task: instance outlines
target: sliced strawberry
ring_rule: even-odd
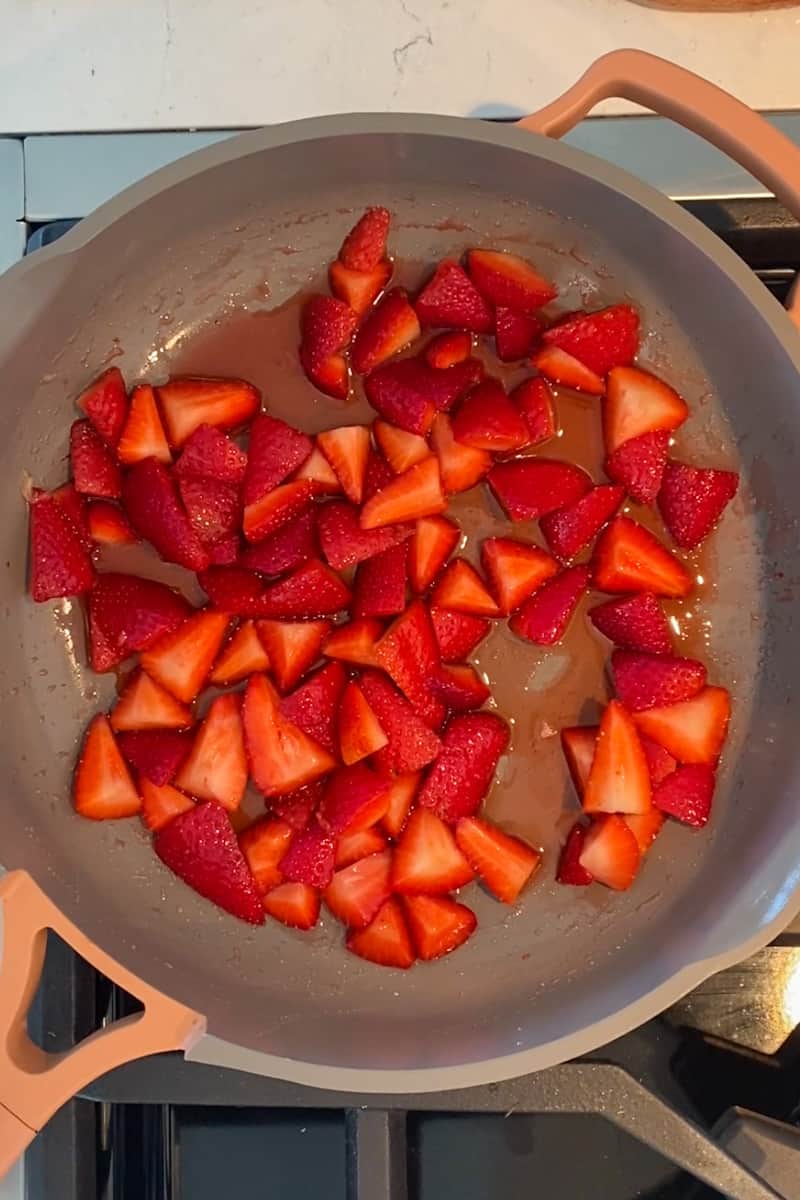
[[[78,493],[72,483],[65,483],[49,494],[61,507],[79,536],[82,543],[86,549],[90,549],[92,540],[88,523],[88,513],[90,504],[85,497]],[[103,501],[93,501],[90,506],[102,505],[104,509],[113,508],[118,511],[115,506]],[[31,501],[41,497],[42,493],[38,489],[34,489]]]
[[[339,259],[343,265],[352,270],[369,271],[376,267],[385,256],[388,233],[391,218],[388,210],[383,207],[369,207],[364,213],[345,238],[339,251]]]
[[[435,336],[427,345],[425,351],[425,360],[432,367],[439,369],[446,369],[469,358],[472,352],[472,338],[467,331],[455,331],[453,332],[444,332]]]
[[[358,861],[387,850],[387,839],[379,829],[375,826],[343,835],[337,840],[335,859],[335,867],[337,872],[349,866]]]
[[[442,749],[429,771],[418,797],[418,804],[423,808],[432,808],[439,817],[451,824],[464,817],[474,816],[490,787],[499,758],[506,751],[509,740],[509,730],[505,721],[495,714],[483,712],[459,715],[451,719],[442,736]]]
[[[260,413],[251,424],[249,450],[243,488],[243,501],[246,506],[255,504],[274,489],[305,462],[311,453],[313,446],[308,436],[282,421],[265,413]]]
[[[350,373],[346,358],[341,354],[336,353],[320,361],[314,359],[301,345],[300,352],[300,360],[308,379],[320,392],[339,400],[347,400],[350,389]]]
[[[417,599],[393,622],[376,647],[376,660],[407,697],[416,713],[432,728],[438,728],[445,716],[445,706],[430,690],[430,681],[436,673],[439,663],[438,646],[426,607]]]
[[[318,809],[325,785],[325,778],[318,778],[312,782],[302,786],[291,792],[271,797],[268,802],[268,807],[273,815],[286,823],[294,831],[304,830]]]
[[[337,753],[336,716],[341,695],[346,681],[344,669],[339,662],[332,662],[318,670],[288,696],[280,701],[281,712],[286,720],[297,726],[300,730],[331,755]]]
[[[333,468],[344,492],[348,499],[355,504],[360,504],[362,498],[364,477],[370,446],[370,437],[369,430],[364,424],[338,427],[318,434],[317,444]]]
[[[306,884],[314,888],[323,889],[327,887],[333,877],[335,856],[335,839],[314,818],[306,828],[296,833],[293,839],[278,865],[280,870],[287,881]]]
[[[181,448],[196,429],[204,424],[227,430],[235,429],[245,424],[258,412],[260,405],[260,392],[244,380],[190,377],[175,378],[156,389],[161,406],[170,443],[174,449]]]
[[[604,469],[609,478],[624,488],[630,497],[639,503],[649,505],[654,502],[660,489],[667,460],[670,434],[659,431],[640,435],[625,442],[605,459]]]
[[[128,405],[126,390],[123,377],[118,367],[110,367],[94,380],[80,395],[76,402],[77,406],[88,418],[103,440],[112,450],[116,449],[125,421]]]
[[[269,658],[258,635],[254,621],[248,619],[240,625],[220,653],[209,676],[209,682],[218,686],[227,686],[246,678],[251,674],[267,670],[269,666]]]
[[[554,285],[542,277],[527,260],[509,253],[474,248],[467,253],[467,262],[469,274],[477,289],[493,306],[507,308],[523,313],[533,313],[558,295]]]
[[[435,960],[461,946],[473,933],[477,925],[476,917],[468,907],[447,897],[438,896],[416,895],[404,897],[403,904],[414,944],[419,958],[425,961]]]
[[[88,726],[80,752],[73,785],[73,797],[76,811],[85,817],[96,820],[121,818],[134,815],[140,811],[141,801],[106,716],[98,713]]]
[[[488,378],[471,390],[460,404],[452,419],[452,431],[456,441],[476,449],[499,453],[505,453],[519,448],[528,443],[528,428],[524,419],[499,382],[493,378]]]
[[[253,924],[262,924],[264,920],[262,903],[225,809],[212,801],[206,801],[182,813],[156,832],[153,842],[156,853],[166,866],[198,893],[233,915]]]
[[[572,828],[562,849],[557,870],[556,879],[561,884],[577,886],[587,886],[593,882],[593,877],[581,864],[580,860],[584,845],[587,828],[580,823],[576,823]]]
[[[641,858],[636,838],[621,815],[604,813],[597,816],[585,834],[583,847],[579,859],[579,865],[590,874],[593,879],[615,890],[627,890],[633,882],[640,866]]]
[[[179,701],[142,671],[136,671],[128,680],[110,716],[111,726],[116,732],[158,729],[185,729],[193,722],[190,708]]]
[[[207,546],[210,565],[223,565],[227,566],[235,564],[239,556],[240,550],[240,541],[238,533],[229,535]]]
[[[266,650],[274,678],[281,692],[285,692],[294,687],[306,672],[320,657],[323,644],[331,629],[331,622],[327,620],[301,621],[295,622],[271,620],[258,620],[257,627],[259,636]]]
[[[488,472],[492,464],[492,457],[488,452],[470,447],[456,441],[449,418],[443,413],[438,413],[435,419],[431,431],[431,446],[438,459],[442,484],[449,495],[467,490],[479,482]]]
[[[318,557],[320,550],[317,532],[317,514],[315,508],[310,508],[264,539],[248,547],[239,559],[240,565],[270,575],[279,575],[297,568],[312,558]]]
[[[663,747],[646,736],[640,730],[640,740],[647,760],[652,788],[656,787],[670,774],[676,769],[677,763],[674,757]]]
[[[322,827],[335,835],[367,828],[381,820],[387,809],[390,784],[389,780],[377,774],[362,762],[335,770],[327,781],[320,805],[318,817]]]
[[[650,652],[656,654],[670,654],[673,647],[668,622],[659,602],[651,593],[643,592],[615,600],[611,600],[590,609],[588,615],[595,627],[605,636],[621,648]]]
[[[263,895],[283,882],[283,876],[278,866],[294,835],[294,830],[287,822],[274,818],[263,818],[250,826],[239,835],[238,842],[254,881],[257,890]]]
[[[193,612],[184,597],[162,583],[121,573],[107,573],[99,576],[89,598],[90,657],[93,669],[99,671],[108,670],[134,652],[148,649],[162,636],[178,628]]]
[[[348,936],[346,946],[349,951],[366,960],[379,965],[402,969],[411,968],[416,958],[410,935],[399,902],[391,897],[382,906],[370,924],[365,929],[352,931]]]
[[[445,259],[439,263],[432,278],[425,285],[417,297],[415,307],[421,323],[428,327],[447,327],[479,333],[488,333],[493,329],[494,319],[492,311],[464,270],[455,260]]]
[[[582,798],[583,810],[592,813],[641,813],[651,809],[651,787],[647,761],[636,726],[631,716],[619,701],[611,701],[605,709],[599,728],[591,767]]]
[[[121,478],[119,469],[106,444],[88,420],[80,420],[73,423],[70,430],[70,463],[73,482],[77,492],[87,495],[115,499],[121,495]]]
[[[205,684],[229,625],[228,614],[211,611],[201,611],[194,615],[176,630],[167,634],[141,655],[141,664],[146,673],[182,701],[189,703],[195,699]]]
[[[499,612],[497,605],[482,580],[476,569],[464,558],[456,558],[451,561],[445,569],[431,594],[431,602],[433,606],[478,616],[497,616]]]
[[[261,577],[254,571],[235,565],[212,566],[199,575],[199,583],[208,596],[212,606],[219,611],[246,618],[264,615],[265,610],[264,599],[267,588]]]
[[[664,823],[664,815],[654,807],[649,812],[641,814],[628,814],[623,817],[625,823],[634,835],[641,858],[645,855],[655,840]]]
[[[209,564],[208,555],[181,504],[174,481],[164,465],[155,458],[143,459],[129,468],[123,482],[122,501],[125,512],[137,534],[151,543],[162,558],[193,571],[203,571]]]
[[[415,797],[419,787],[421,775],[419,771],[405,773],[392,777],[388,807],[381,823],[384,830],[394,839],[398,837],[405,825],[414,804]]]
[[[564,569],[541,586],[510,619],[509,626],[516,634],[539,645],[554,645],[562,639],[579,601],[588,588],[591,574],[589,566],[577,565]]]
[[[385,677],[377,671],[366,670],[360,680],[362,691],[388,739],[387,745],[376,753],[375,764],[384,773],[403,773],[416,772],[429,763],[437,756],[441,744],[439,738],[414,711],[410,704]]]
[[[528,357],[543,328],[543,324],[538,317],[521,313],[505,307],[498,307],[495,313],[495,342],[497,357],[504,362],[512,362]]]
[[[598,730],[598,726],[563,727],[560,732],[561,745],[568,769],[578,797],[582,800],[594,758]]]
[[[610,592],[650,592],[660,596],[683,597],[692,589],[692,578],[682,563],[670,553],[652,533],[626,516],[616,516],[602,533],[596,545],[592,564],[594,585],[600,590]]]
[[[378,911],[391,895],[390,878],[392,859],[391,851],[385,850],[361,859],[335,873],[324,894],[324,899],[330,911],[350,928],[363,929],[370,924]]]
[[[423,893],[430,894],[445,894],[470,882],[474,877],[473,869],[460,849],[450,828],[431,811],[424,808],[417,808],[411,814],[397,843],[391,873],[391,887],[396,892],[407,894]]]
[[[176,787],[202,799],[214,800],[230,811],[237,808],[242,800],[247,782],[248,771],[245,753],[241,715],[241,697],[237,694],[224,694],[214,699],[198,731],[191,752],[183,764],[175,780]]]
[[[117,740],[119,749],[129,766],[137,771],[140,778],[146,778],[159,787],[170,783],[192,748],[192,733],[185,731],[165,729],[161,730],[146,730],[120,733]]]
[[[452,712],[464,712],[480,708],[489,698],[491,694],[490,689],[471,664],[457,664],[455,665],[442,665],[432,682],[432,689],[445,703]]]
[[[395,616],[405,609],[408,578],[408,542],[401,542],[364,562],[358,568],[355,579],[351,609],[354,618]]]
[[[155,458],[166,465],[172,463],[172,455],[159,411],[154,389],[149,385],[141,384],[132,389],[128,414],[117,447],[117,458],[123,465],[130,465],[147,458]]]
[[[528,432],[528,445],[536,445],[555,436],[557,428],[552,392],[547,382],[538,376],[523,380],[511,393],[511,400],[517,407],[527,426]]]
[[[713,768],[706,764],[699,763],[680,766],[666,778],[662,782],[653,792],[653,804],[659,811],[693,827],[700,828],[706,824],[710,815],[715,785],[715,774]]]
[[[420,334],[420,323],[404,289],[396,287],[387,292],[365,316],[354,337],[351,349],[351,363],[354,370],[361,374],[366,374],[414,341]]]
[[[612,518],[624,499],[623,487],[605,486],[596,486],[573,504],[544,516],[541,520],[541,530],[552,552],[563,561],[568,561],[575,557],[592,542],[602,527]]]
[[[348,607],[351,593],[342,580],[320,561],[313,558],[284,578],[270,585],[264,594],[263,611],[265,616],[280,619],[309,619],[332,615]]]
[[[376,665],[375,646],[383,632],[383,625],[381,621],[371,618],[361,618],[336,627],[330,634],[323,647],[324,656],[360,665],[371,666]]]
[[[178,488],[182,502],[190,523],[203,545],[207,547],[218,543],[223,539],[238,535],[242,515],[238,489],[233,485],[206,479],[178,477]]]
[[[335,570],[340,571],[381,553],[388,548],[408,538],[413,530],[413,526],[401,524],[367,531],[361,528],[358,510],[346,501],[332,501],[319,507],[317,517],[318,532],[323,553],[329,563]]]
[[[309,297],[304,306],[301,318],[301,343],[303,353],[312,367],[319,365],[347,346],[353,337],[357,322],[355,313],[338,298],[317,294]]]
[[[700,468],[669,460],[666,466],[658,499],[659,510],[674,541],[684,549],[693,549],[701,543],[718,523],[726,506],[736,494],[740,477],[736,472],[709,468]]]
[[[570,354],[599,376],[606,376],[612,368],[625,367],[632,363],[638,351],[639,331],[639,314],[630,304],[618,304],[595,312],[570,315],[559,321],[544,332],[543,341]]]
[[[730,713],[730,696],[726,689],[718,687],[706,687],[691,699],[665,707],[654,708],[635,714],[635,721],[640,731],[663,747],[681,763],[690,764],[699,763],[714,764],[720,754],[726,737]]]
[[[265,912],[290,928],[295,928],[306,931],[314,927],[319,917],[320,907],[320,893],[315,887],[299,882],[287,882],[278,885],[263,897],[263,905]]]
[[[362,690],[355,681],[348,681],[341,698],[338,714],[338,729],[341,758],[346,765],[351,765],[360,761],[387,745],[388,739],[375,713],[370,706]]]
[[[254,784],[267,797],[290,792],[330,771],[336,765],[332,755],[283,714],[278,702],[277,695],[264,675],[252,675],[245,692],[242,714],[247,755]]]
[[[438,462],[435,454],[428,457],[394,479],[364,504],[360,519],[362,529],[369,530],[392,524],[401,523],[442,512],[447,506],[447,500],[443,491]]]
[[[94,543],[100,545],[132,544],[138,540],[126,517],[116,505],[104,500],[94,500],[87,506],[86,520],[89,536]]]
[[[693,659],[668,655],[657,655],[621,649],[613,651],[611,662],[615,689],[622,704],[631,712],[674,704],[689,699],[704,688],[706,681],[706,667],[700,662]]]
[[[607,453],[611,455],[626,442],[645,434],[657,432],[672,432],[686,420],[689,414],[687,405],[674,389],[650,373],[632,366],[617,366],[610,372],[607,383],[607,394],[603,402],[603,431]]]
[[[94,569],[88,552],[81,539],[81,535],[68,516],[67,511],[53,495],[41,492],[32,497],[29,511],[30,533],[30,593],[35,602],[77,595],[92,588],[95,578]]]
[[[243,517],[243,532],[248,542],[257,542],[273,533],[308,510],[312,503],[316,492],[315,484],[308,480],[294,480],[277,487],[257,501],[245,507]]]
[[[247,455],[232,439],[220,430],[208,425],[201,425],[192,434],[186,442],[175,466],[175,473],[179,476],[214,480],[218,482],[238,485],[243,482],[247,465]]]
[[[499,611],[505,614],[511,613],[558,571],[558,564],[552,557],[539,547],[505,538],[488,538],[481,545],[481,560],[499,605]]]
[[[497,500],[512,520],[532,520],[576,502],[592,488],[592,482],[587,473],[571,463],[543,458],[531,458],[518,459],[497,464],[489,472],[488,483]]]
[[[590,370],[573,356],[554,346],[546,346],[535,352],[531,360],[533,366],[549,381],[590,395],[601,396],[605,390],[602,378]]]
[[[415,592],[420,593],[425,592],[461,539],[461,531],[456,523],[441,515],[435,515],[428,517],[420,518],[415,525],[413,534],[409,543],[408,566],[410,581]]]
[[[138,781],[142,799],[141,817],[146,827],[154,832],[164,827],[176,816],[193,808],[195,802],[170,784],[159,786],[153,783],[144,776]]]
[[[368,459],[364,483],[364,502],[370,499],[393,479],[394,474],[385,458],[375,450],[371,450]]]
[[[434,607],[429,611],[442,662],[447,663],[459,662],[468,656],[488,633],[491,627],[490,620]]]
[[[315,446],[311,453],[293,477],[297,480],[307,480],[315,484],[315,494],[336,494],[341,493],[341,485],[332,467],[319,448]]]
[[[424,436],[429,430],[436,411],[446,411],[483,377],[483,365],[478,359],[469,358],[446,369],[431,368],[423,358],[411,357],[386,364],[369,374],[365,381],[365,390],[369,401],[383,419],[409,432]]]
[[[376,420],[373,424],[373,431],[377,445],[389,463],[395,474],[401,474],[429,455],[430,449],[424,438],[381,420]]]
[[[487,889],[499,900],[508,904],[514,904],[520,893],[541,864],[542,854],[518,838],[507,834],[487,821],[474,817],[460,820],[456,828],[456,839],[458,846]]]
[[[329,285],[333,294],[347,305],[358,317],[362,317],[370,308],[386,287],[392,275],[392,264],[388,261],[380,262],[370,270],[362,271],[349,268],[337,260],[329,266]]]

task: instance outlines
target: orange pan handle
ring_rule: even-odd
[[[682,67],[644,51],[619,49],[598,59],[570,89],[543,109],[518,121],[519,127],[560,138],[602,101],[613,97],[627,99],[675,121],[707,140],[742,166],[767,187],[794,216],[800,218],[800,149],[756,112],[723,90]],[[800,329],[800,288],[796,287],[787,307],[791,319]]]
[[[0,1179],[9,1170],[53,1113],[92,1080],[121,1064],[157,1052],[189,1048],[206,1031],[204,1018],[142,982],[93,944],[51,902],[27,873],[15,870],[0,879],[0,903],[2,907],[2,958],[0,962]],[[56,1054],[47,1053],[31,1042],[26,1029],[27,1014],[41,975],[48,928],[54,931],[90,964],[141,1001],[145,1010],[101,1029],[70,1050]]]

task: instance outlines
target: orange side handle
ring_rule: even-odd
[[[682,67],[644,51],[620,50],[604,55],[591,65],[582,77],[560,97],[538,112],[520,120],[519,127],[560,138],[602,101],[613,97],[627,99],[675,121],[707,140],[742,166],[767,187],[794,216],[800,219],[800,149],[759,114],[723,90]],[[796,286],[787,307],[790,318],[800,329],[800,290]]]
[[[124,1063],[157,1052],[189,1048],[205,1033],[205,1018],[150,987],[103,952],[61,913],[26,872],[14,871],[0,879],[0,903],[2,907],[2,958],[0,962],[0,1179],[8,1171],[53,1113],[95,1078]],[[54,931],[90,964],[142,1002],[144,1011],[98,1030],[73,1049],[57,1054],[46,1053],[30,1040],[26,1027],[27,1013],[41,976],[48,928]]]

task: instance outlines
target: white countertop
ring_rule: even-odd
[[[531,112],[558,94],[598,55],[622,45],[648,49],[678,61],[730,89],[755,108],[800,108],[800,79],[797,68],[800,39],[800,8],[741,14],[682,14],[645,8],[623,0],[227,0],[0,0],[0,133],[239,127],[322,113],[371,110],[422,111],[485,116]],[[625,111],[625,104],[609,102],[604,111]]]

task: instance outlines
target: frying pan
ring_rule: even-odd
[[[736,157],[800,216],[800,152],[755,114],[711,85],[657,58],[627,50],[601,58],[563,98],[513,127],[430,116],[370,115],[307,120],[250,133],[185,158],[122,193],[49,249],[17,265],[0,282],[0,377],[3,395],[0,553],[4,639],[0,668],[3,861],[3,950],[0,1001],[0,1161],[7,1166],[61,1104],[94,1077],[130,1059],[165,1050],[319,1087],[362,1092],[422,1092],[481,1084],[528,1073],[593,1049],[661,1011],[702,979],[766,944],[800,907],[800,765],[793,718],[799,671],[795,608],[800,428],[800,342],[787,314],[727,248],[676,205],[621,171],[555,140],[603,98],[621,95],[677,119]],[[382,970],[348,956],[330,926],[301,937],[275,924],[255,931],[210,907],[160,866],[137,822],[86,823],[68,805],[71,767],[85,721],[111,694],[109,684],[88,674],[73,605],[35,606],[25,595],[26,527],[20,492],[25,470],[46,487],[60,482],[73,394],[105,361],[118,361],[128,378],[158,381],[190,360],[200,371],[256,375],[270,410],[315,430],[342,421],[341,410],[289,377],[295,345],[273,336],[290,297],[311,281],[365,203],[386,203],[397,213],[393,252],[420,265],[477,242],[526,252],[557,278],[565,303],[633,297],[647,315],[644,360],[665,371],[702,413],[694,444],[703,462],[735,449],[745,479],[740,502],[715,539],[713,574],[699,600],[713,616],[710,648],[715,676],[735,693],[735,717],[712,828],[703,835],[671,827],[660,839],[635,887],[625,895],[558,888],[549,871],[516,911],[477,897],[480,934],[452,958],[405,973]],[[101,1031],[67,1054],[50,1056],[29,1042],[24,1019],[41,969],[46,930],[53,929],[99,970],[143,1001],[144,1012]],[[525,756],[543,697],[519,690],[508,702],[518,755],[494,791],[522,796],[529,813],[559,800],[536,756]],[[225,349],[224,330],[243,307],[274,313],[235,355]],[[578,719],[578,712],[547,713],[554,724]]]

